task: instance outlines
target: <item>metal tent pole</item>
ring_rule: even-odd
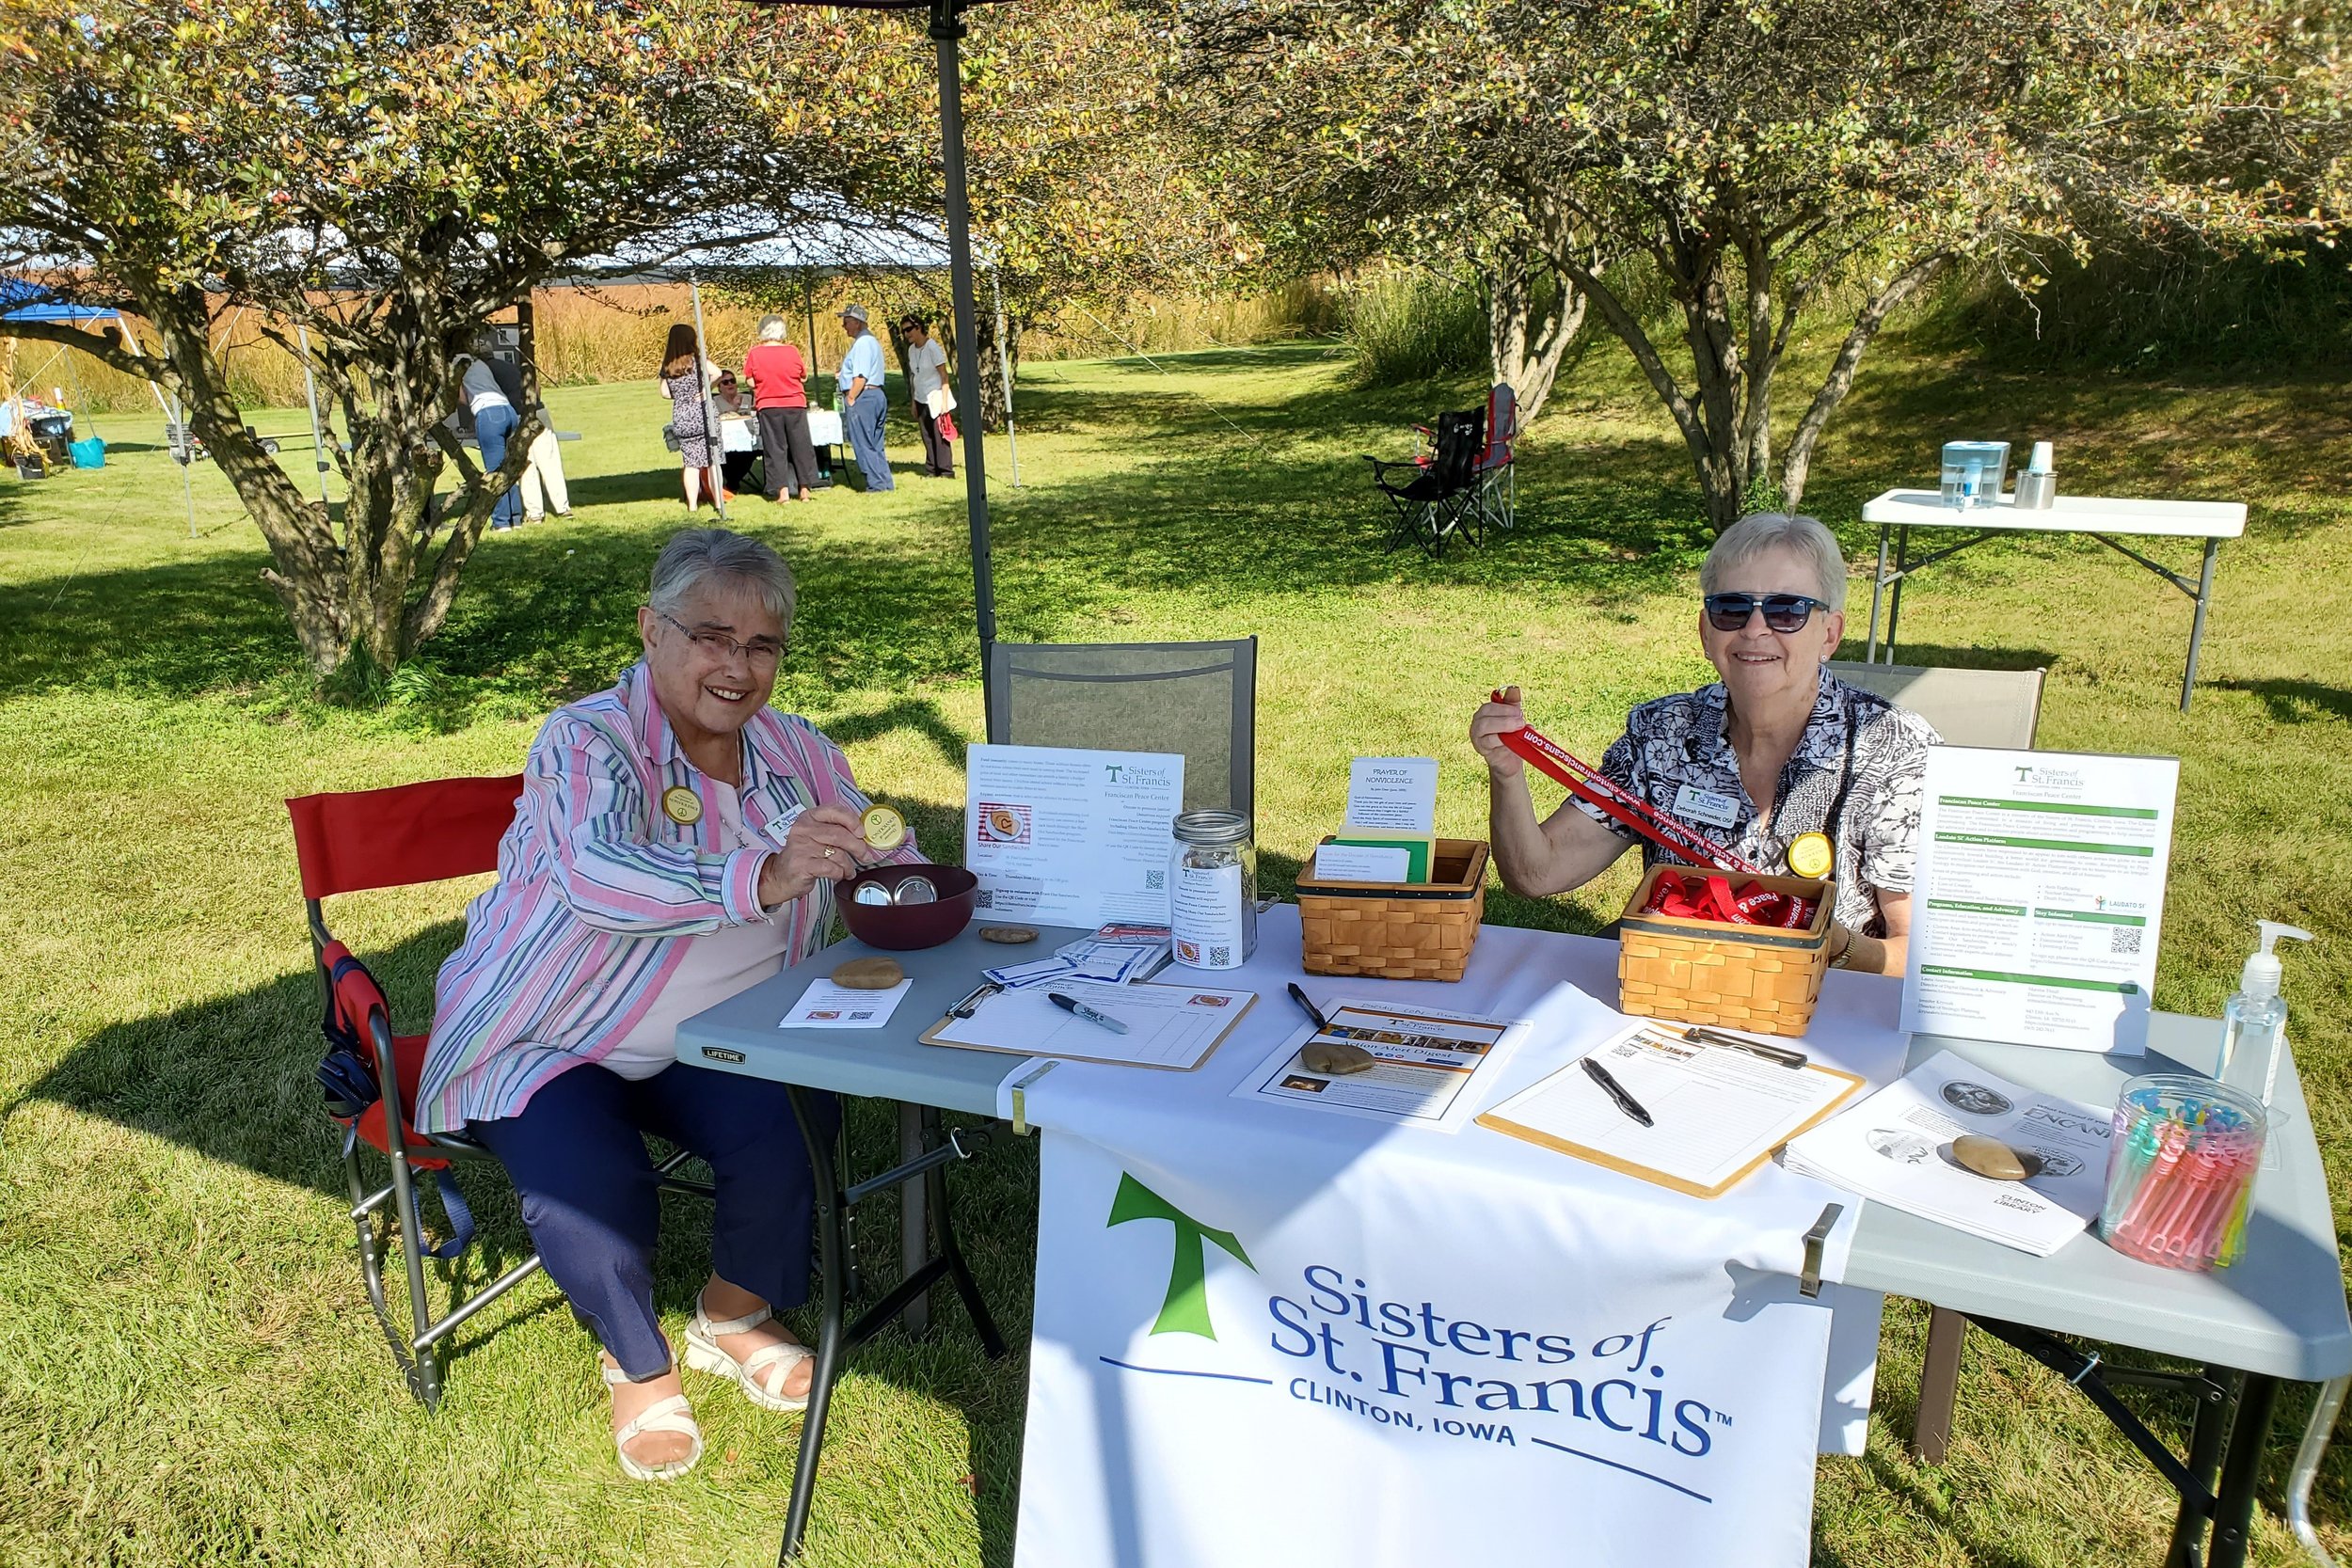
[[[1021,484],[1013,412],[1013,381],[1008,348],[1008,324],[1001,293],[1001,269],[992,269],[992,286],[994,301],[995,339],[1000,364],[1000,375],[1004,392],[1009,451],[1012,483],[1017,489]]]
[[[328,437],[322,428],[318,399],[308,343],[307,328],[297,322],[297,339],[302,356],[308,404],[322,508],[329,506],[326,477],[330,466],[326,443]]]
[[[993,578],[977,357],[976,310],[970,248],[968,199],[961,97],[959,41],[965,34],[960,0],[933,0],[930,35],[937,43],[941,118],[954,318],[958,342],[957,392],[959,404],[971,412],[963,430],[968,514],[976,601],[976,617],[985,714],[991,707],[989,668],[995,641]]]
[[[723,523],[727,521],[723,479],[723,456],[720,444],[719,422],[714,395],[706,372],[707,342],[696,272],[690,267],[689,281],[695,328],[696,347],[693,369],[704,409],[706,450],[713,461],[704,477],[712,485],[712,499],[716,515]]]

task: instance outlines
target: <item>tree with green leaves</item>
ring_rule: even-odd
[[[502,470],[484,476],[443,420],[453,407],[453,356],[537,284],[605,261],[654,263],[683,251],[904,214],[921,177],[858,127],[886,122],[927,71],[921,39],[866,17],[690,0],[657,7],[607,0],[487,0],[459,8],[394,0],[104,0],[61,11],[31,0],[0,0],[0,124],[8,139],[10,178],[0,185],[0,266],[70,300],[114,307],[144,320],[159,349],[151,360],[68,325],[17,325],[20,335],[69,342],[124,371],[161,377],[251,514],[273,556],[263,578],[283,603],[311,669],[358,689],[393,669],[442,626],[497,497],[520,474],[535,424],[518,430]],[[336,451],[349,497],[336,515],[308,501],[246,425],[211,340],[216,316],[246,309],[291,351],[306,337],[324,389],[344,422],[348,450]],[[449,464],[468,482],[468,504],[437,515],[434,490]]]
[[[2285,0],[1193,0],[1184,7],[1180,70],[1214,103],[1249,106],[1256,156],[1347,171],[1367,222],[1399,231],[1526,236],[1629,351],[1683,438],[1716,528],[1757,503],[1798,504],[1821,436],[1891,312],[1957,263],[2001,265],[2030,287],[2042,256],[2087,253],[2120,236],[2176,246],[2272,246],[2331,231],[2339,220],[2345,125],[2336,39]],[[1792,397],[1779,388],[1802,332],[1836,313],[1837,344]],[[1643,311],[1626,275],[1655,277],[1669,303],[1662,321]]]

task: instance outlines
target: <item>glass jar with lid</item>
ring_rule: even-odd
[[[1257,859],[1249,816],[1230,811],[1205,810],[1182,813],[1174,820],[1169,882],[1171,941],[1174,960],[1199,970],[1238,969],[1253,953],[1257,932]]]

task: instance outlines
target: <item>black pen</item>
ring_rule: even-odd
[[[1289,982],[1287,988],[1291,995],[1308,1015],[1320,1032],[1329,1032],[1332,1026],[1296,982]]]
[[[1654,1127],[1653,1118],[1601,1065],[1588,1056],[1581,1060],[1581,1065],[1587,1075],[1605,1091],[1617,1107],[1629,1117],[1645,1128]]]
[[[1804,1053],[1697,1026],[1690,1026],[1682,1031],[1684,1037],[1697,1043],[1741,1052],[1787,1068],[1801,1069],[1807,1065],[1809,1059]]]

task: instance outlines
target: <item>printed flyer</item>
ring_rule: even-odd
[[[2160,929],[2178,776],[2177,759],[1939,747],[1929,749],[1901,1022],[1908,1032],[2135,1054],[2144,1049]]]

